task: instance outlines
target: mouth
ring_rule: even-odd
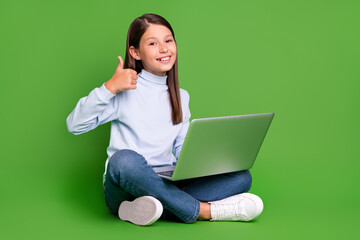
[[[169,63],[171,59],[171,56],[166,56],[161,58],[155,59],[159,62],[164,63]]]

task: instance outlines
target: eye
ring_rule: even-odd
[[[174,40],[170,39],[165,42],[172,42]]]
[[[155,45],[156,43],[155,42],[152,42],[148,45]]]

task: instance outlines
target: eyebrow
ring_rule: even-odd
[[[151,37],[147,39],[146,40],[146,41],[153,38],[156,39],[158,38],[154,37]],[[165,38],[169,36],[172,36],[172,34],[168,34],[170,35],[166,35]]]

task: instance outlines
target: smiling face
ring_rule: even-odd
[[[145,70],[155,75],[162,76],[166,76],[167,71],[171,70],[176,60],[177,50],[176,44],[173,36],[170,30],[166,27],[162,25],[156,24],[151,24],[140,39],[139,48],[140,49],[136,49],[132,46],[128,49],[133,58],[137,60],[141,60],[143,66]]]

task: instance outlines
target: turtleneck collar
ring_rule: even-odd
[[[138,76],[147,81],[157,84],[162,85],[166,85],[167,81],[167,76],[158,76],[153,74],[149,72],[144,69],[142,69],[142,70],[138,75]]]

